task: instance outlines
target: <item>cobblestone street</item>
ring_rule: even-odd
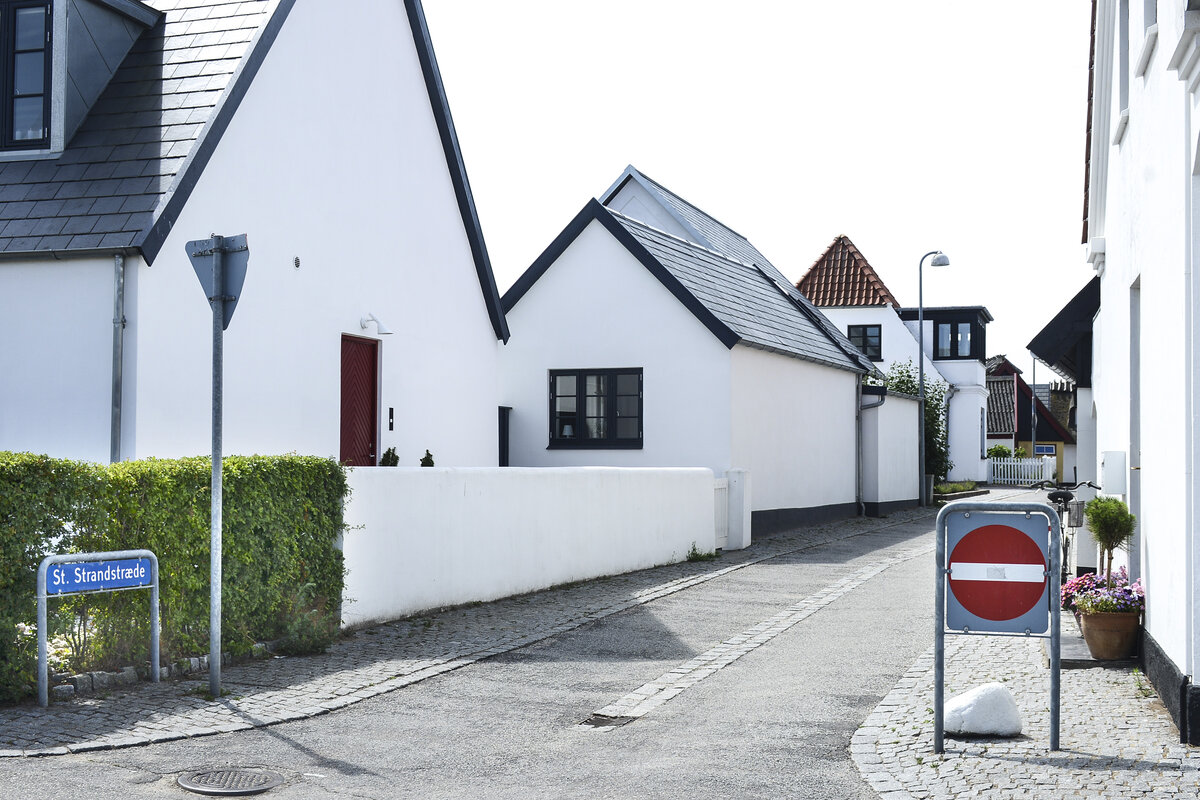
[[[250,661],[224,670],[225,698],[206,700],[207,676],[128,687],[39,709],[29,704],[0,711],[0,791],[68,797],[102,779],[113,796],[181,796],[173,781],[178,772],[202,764],[272,763],[288,779],[273,797],[392,797],[397,786],[430,797],[593,796],[598,781],[610,797],[677,797],[713,785],[713,796],[887,798],[1062,798],[1195,797],[1200,791],[1200,751],[1185,746],[1153,691],[1130,667],[1063,670],[1061,752],[1048,751],[1049,689],[1042,640],[954,635],[947,640],[947,696],[995,680],[1012,689],[1024,719],[1024,734],[1014,739],[948,738],[943,756],[932,753],[932,637],[933,513],[913,510],[883,519],[850,520],[777,534],[710,562],[688,562],[410,618],[356,631],[323,656]]]

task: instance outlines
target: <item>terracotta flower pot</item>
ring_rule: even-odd
[[[1115,660],[1129,658],[1134,650],[1140,625],[1140,612],[1081,613],[1081,627],[1084,639],[1093,658],[1100,660]]]

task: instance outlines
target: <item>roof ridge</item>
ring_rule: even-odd
[[[727,254],[713,249],[653,226],[645,222],[629,216],[609,207],[605,206],[605,210],[621,220],[630,222],[640,227],[650,230],[677,241],[691,248],[708,253],[728,262],[750,269],[757,269],[758,265],[740,260],[732,257]]]
[[[804,294],[818,297],[812,302],[822,306],[846,306],[863,304],[847,301],[853,299],[873,299],[880,302],[870,302],[866,305],[890,305],[897,308],[901,305],[862,252],[846,234],[838,234],[795,285]],[[850,297],[856,280],[867,287],[870,293],[868,298]],[[839,269],[844,270],[835,275]]]
[[[660,192],[686,205],[701,215],[729,232],[748,244],[751,244],[747,237],[675,192],[647,175],[639,169],[631,164],[630,169]]]

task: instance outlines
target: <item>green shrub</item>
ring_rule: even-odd
[[[16,621],[35,622],[34,588],[38,561],[48,553],[149,549],[159,560],[163,663],[208,651],[211,462],[209,458],[153,459],[98,466],[22,454],[0,453],[0,631],[12,631]],[[332,618],[339,616],[344,570],[336,541],[343,529],[343,501],[348,489],[344,469],[333,460],[302,456],[254,457],[230,456],[223,461],[222,590],[222,648],[237,654],[247,653],[254,642],[283,636],[300,587],[311,586],[311,596]],[[85,595],[51,601],[54,629],[66,631],[85,612],[90,622],[81,632],[76,624],[76,660],[95,670],[147,662],[149,655],[148,592],[137,591]],[[28,664],[9,643],[10,636],[0,636],[0,697],[12,698],[28,691]]]
[[[330,611],[322,598],[316,596],[315,584],[308,583],[298,589],[284,621],[283,635],[278,644],[278,651],[287,655],[305,655],[325,652],[337,637],[339,626],[338,616]]]
[[[988,458],[1012,458],[1012,450],[1004,445],[998,444],[992,446],[987,449],[986,454]]]
[[[1130,513],[1127,505],[1117,497],[1097,497],[1087,503],[1084,510],[1089,531],[1105,555],[1107,563],[1104,574],[1111,577],[1114,551],[1126,545],[1133,535],[1136,525],[1136,517]]]
[[[36,576],[41,559],[51,552],[64,552],[75,549],[75,542],[80,533],[104,524],[103,504],[106,493],[102,468],[95,465],[23,453],[0,452],[0,701],[9,702],[28,694],[36,681]],[[62,619],[52,617],[50,636],[63,628]]]

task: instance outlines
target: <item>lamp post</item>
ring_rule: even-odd
[[[919,342],[918,365],[919,433],[919,505],[924,508],[927,504],[925,475],[926,471],[925,422],[924,362],[923,287],[923,267],[925,260],[932,256],[931,266],[936,267],[948,266],[950,262],[947,256],[940,251],[929,251],[920,260],[918,270],[919,301],[918,306],[918,336]]]

